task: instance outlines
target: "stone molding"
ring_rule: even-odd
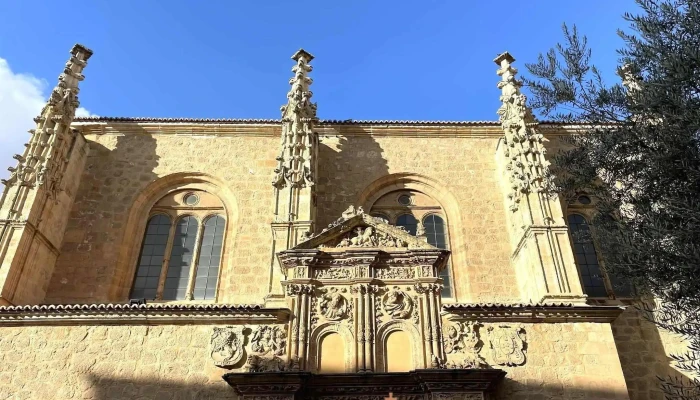
[[[95,324],[118,324],[122,325],[139,324],[239,324],[244,323],[253,324],[284,323],[288,321],[291,310],[283,308],[267,308],[257,305],[209,304],[174,304],[160,303],[143,305],[110,303],[106,304],[41,305],[27,306],[12,306],[0,307],[0,326],[23,325],[72,325]]]
[[[236,124],[271,124],[282,125],[282,119],[231,118],[218,118],[150,117],[120,117],[98,116],[96,117],[77,117],[73,120],[77,123],[84,124],[95,122],[132,122],[155,123],[195,123]],[[320,119],[318,125],[413,125],[421,125],[434,126],[438,125],[459,126],[468,126],[479,125],[500,127],[500,121],[477,120],[473,121],[457,121],[447,120],[443,121],[427,120],[331,120]],[[561,122],[551,121],[540,121],[539,124],[543,124],[557,126],[561,126]]]
[[[627,307],[617,306],[577,305],[570,303],[537,303],[533,304],[521,303],[508,304],[500,303],[462,303],[460,304],[446,304],[442,306],[442,315],[455,320],[477,320],[481,322],[524,322],[528,323],[579,322],[612,323]]]

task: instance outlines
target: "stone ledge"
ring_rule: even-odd
[[[193,323],[206,324],[278,323],[283,323],[288,321],[291,311],[285,308],[265,308],[259,305],[209,304],[164,304],[160,303],[143,305],[131,304],[111,304],[36,305],[18,306],[8,306],[0,307],[0,326],[21,325],[62,325],[107,324],[133,325],[150,324],[189,324]]]
[[[461,303],[443,305],[443,315],[448,317],[453,316],[457,319],[477,319],[481,322],[499,322],[503,321],[512,322],[546,323],[559,322],[583,322],[612,323],[626,308],[622,306],[577,305],[570,303],[515,303],[511,304],[499,303]]]

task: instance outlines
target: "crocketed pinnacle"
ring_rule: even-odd
[[[313,80],[307,75],[313,69],[309,62],[315,57],[301,48],[291,57],[297,63],[292,69],[294,75],[289,81],[291,88],[287,95],[287,103],[281,107],[282,119],[282,135],[280,155],[277,157],[278,165],[276,169],[273,185],[280,190],[288,185],[297,188],[301,188],[314,185],[315,175],[315,156],[317,149],[317,139],[312,129],[318,121],[316,114],[316,104],[311,102],[312,93],[309,88]]]
[[[511,201],[511,210],[517,210],[522,196],[533,191],[542,191],[546,190],[547,169],[548,165],[544,158],[545,150],[543,145],[544,137],[536,130],[537,122],[526,102],[526,96],[519,91],[523,83],[516,79],[517,69],[511,66],[515,60],[508,52],[504,52],[493,61],[500,67],[496,72],[502,79],[496,86],[503,91],[500,97],[502,104],[497,112],[504,134],[504,154],[507,160],[507,169],[509,173],[510,185],[510,192],[508,196]]]
[[[13,156],[18,162],[17,168],[10,168],[11,174],[10,179],[2,181],[9,187],[16,184],[25,187],[44,186],[47,194],[54,198],[61,189],[60,183],[67,164],[67,154],[71,141],[67,139],[69,135],[70,125],[80,104],[78,100],[79,84],[84,78],[82,72],[93,52],[80,44],[76,44],[71,50],[71,55],[58,79],[58,83],[52,91],[46,104],[35,119],[36,128],[29,131],[32,135],[23,154]]]

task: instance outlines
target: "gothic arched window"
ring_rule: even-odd
[[[202,191],[181,191],[167,195],[154,205],[146,230],[130,297],[152,300],[215,300],[221,261],[226,221],[222,214],[223,206],[217,197]]]
[[[441,249],[447,249],[447,244],[446,229],[443,218],[435,214],[428,214],[423,220],[424,229],[429,244]],[[443,297],[451,297],[451,277],[449,272],[450,270],[449,266],[440,271],[440,276],[443,280],[444,287],[442,294]]]
[[[423,223],[428,243],[436,247],[449,250],[449,244],[447,227],[444,221],[444,213],[440,205],[429,196],[415,190],[398,190],[384,195],[377,199],[371,207],[370,215],[385,219],[390,223],[396,226],[404,227],[406,231],[416,236],[419,220]],[[443,280],[444,288],[442,292],[442,297],[453,297],[453,292],[451,274],[451,267],[449,263],[441,272],[440,276]]]
[[[595,297],[607,297],[608,295],[603,274],[600,268],[598,257],[595,248],[588,223],[582,215],[578,214],[569,214],[567,218],[570,230],[574,254],[576,262],[583,285],[584,291],[588,296]]]
[[[400,227],[404,227],[406,231],[412,235],[416,235],[417,231],[417,221],[415,217],[411,214],[401,214],[396,220],[396,226]]]

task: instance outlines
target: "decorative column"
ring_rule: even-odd
[[[519,91],[523,83],[516,79],[517,69],[511,66],[515,59],[506,51],[493,61],[500,66],[497,72],[503,80],[497,84],[502,93],[500,97],[502,104],[498,111],[504,135],[499,144],[500,149],[497,155],[501,176],[508,176],[505,189],[507,195],[509,224],[513,249],[512,257],[519,281],[521,294],[526,302],[563,301],[581,303],[585,301],[575,264],[564,217],[558,197],[548,193],[548,163],[545,157],[544,136],[538,132],[538,124],[526,102],[526,97]]]
[[[427,363],[432,368],[442,368],[445,363],[445,356],[442,341],[442,319],[440,314],[442,306],[440,294],[442,289],[442,285],[430,283],[427,284],[419,283],[414,286],[416,292],[423,295],[422,302],[423,308],[422,329],[423,339],[425,343],[424,350]]]
[[[68,217],[86,158],[88,147],[84,139],[70,128],[79,104],[78,98],[79,84],[84,78],[82,72],[93,52],[82,45],[77,44],[72,48],[70,58],[66,64],[48,101],[35,121],[37,127],[29,131],[31,137],[22,155],[16,154],[17,166],[9,168],[11,176],[2,182],[5,186],[0,202],[0,274],[0,305],[36,304],[42,301],[60,249]]]
[[[266,301],[267,305],[281,304],[282,296],[280,269],[274,253],[291,248],[309,236],[314,229],[315,208],[316,198],[314,185],[317,173],[318,138],[313,129],[318,120],[316,113],[316,104],[311,102],[312,93],[309,88],[313,80],[307,74],[313,69],[309,62],[315,57],[301,48],[291,57],[297,63],[291,71],[295,74],[290,80],[291,89],[287,95],[288,102],[281,107],[282,117],[281,150],[277,160],[278,164],[274,171],[273,187],[275,200],[272,227],[273,241],[273,256],[271,260],[272,267],[269,291]]]
[[[351,293],[356,296],[355,318],[356,324],[356,334],[357,364],[356,368],[358,372],[371,372],[375,370],[374,349],[375,342],[374,337],[376,331],[375,322],[375,295],[378,291],[378,286],[367,283],[362,283],[356,285],[351,288]]]
[[[310,297],[313,293],[314,288],[313,285],[301,284],[290,284],[286,286],[288,296],[293,297],[293,313],[291,321],[291,327],[290,360],[299,360],[299,367],[302,369],[307,368],[306,363],[308,356],[308,343],[310,307]]]

